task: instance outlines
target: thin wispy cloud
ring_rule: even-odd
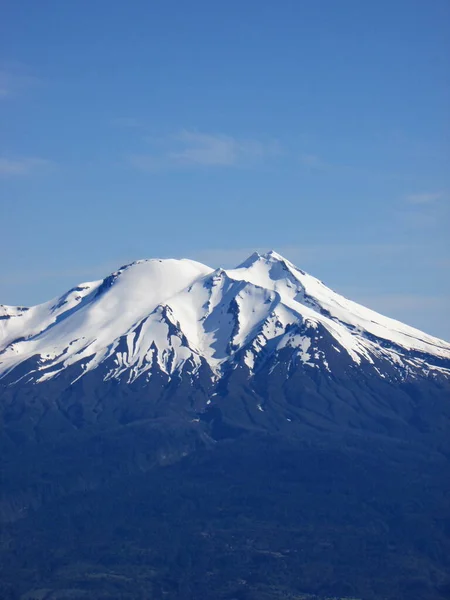
[[[142,170],[153,171],[163,169],[215,167],[248,167],[259,163],[268,158],[278,156],[281,152],[281,145],[276,141],[265,141],[254,139],[247,139],[221,134],[213,134],[187,130],[183,130],[167,138],[164,150],[148,154],[131,155],[128,160],[133,166]]]
[[[4,72],[0,71],[0,98],[4,98],[8,96],[10,93],[10,87],[7,76]]]
[[[31,174],[45,171],[54,166],[53,162],[46,159],[34,157],[21,158],[13,159],[4,157],[0,157],[0,176],[5,177],[11,177],[26,176]]]
[[[363,168],[339,163],[332,158],[331,160],[323,158],[322,156],[312,153],[301,153],[298,158],[301,166],[306,169],[312,171],[318,171],[325,172],[330,174],[339,175],[343,174],[348,175],[354,175],[371,173],[371,171]]]
[[[314,170],[324,170],[330,167],[320,158],[320,157],[314,154],[301,154],[299,158],[301,165],[307,168]]]
[[[280,145],[276,142],[263,142],[258,140],[240,139],[231,136],[206,134],[198,132],[185,131],[175,137],[184,147],[181,151],[169,153],[171,158],[184,164],[231,166],[251,161],[257,161],[268,156],[273,156],[280,153]]]
[[[396,211],[397,217],[404,226],[422,231],[431,230],[437,230],[448,221],[448,217],[449,205],[446,201],[449,197],[447,192],[442,191],[424,191],[417,193],[411,193],[403,196]]]
[[[348,177],[346,178],[364,177],[376,180],[384,180],[388,181],[395,180],[409,180],[408,176],[400,173],[379,171],[369,166],[346,164],[340,163],[338,159],[336,161],[333,156],[331,160],[314,153],[302,153],[296,157],[300,165],[303,169],[313,173],[315,172],[334,177]]]
[[[432,192],[428,191],[430,192],[426,192],[411,194],[407,195],[405,199],[409,204],[418,205],[425,205],[433,203],[442,199],[444,199],[445,194],[441,191],[436,192]]]
[[[9,64],[0,64],[0,99],[9,99],[21,94],[26,88],[36,85],[40,81],[37,77],[29,73],[28,67],[18,63],[11,63]]]
[[[138,129],[142,128],[142,123],[139,119],[132,117],[118,117],[111,120],[110,123],[115,127],[135,129]]]

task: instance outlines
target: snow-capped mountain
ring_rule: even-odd
[[[363,367],[381,378],[404,380],[409,378],[450,377],[450,344],[375,312],[344,298],[276,253],[270,252],[263,255],[255,253],[234,270],[214,269],[190,260],[143,260],[126,265],[102,280],[81,284],[55,300],[31,308],[0,306],[0,377],[9,384],[40,383],[56,378],[71,366],[72,382],[99,368],[102,380],[117,379],[130,383],[140,379],[147,382],[157,371],[165,374],[169,380],[184,373],[194,378],[202,366],[209,369],[211,380],[218,381],[228,370],[241,366],[252,377],[268,364],[272,370],[282,360],[305,371],[317,369],[333,374],[354,372]]]
[[[53,439],[79,430],[92,432],[161,419],[191,427],[195,425],[197,434],[218,439],[243,431],[255,430],[291,436],[303,435],[305,431],[360,431],[405,438],[429,436],[433,444],[444,443],[448,436],[450,420],[450,344],[349,301],[274,252],[254,254],[234,270],[214,269],[190,260],[142,260],[123,267],[103,280],[81,284],[57,299],[35,307],[1,307],[0,322],[0,450],[30,439],[35,441]]]
[[[127,547],[138,562],[131,578],[152,555],[159,562],[141,589],[146,590],[163,562],[184,563],[183,554],[161,553],[161,542],[187,525],[181,546],[199,539],[205,556],[216,548],[230,523],[237,522],[209,568],[203,557],[198,577],[209,581],[215,565],[229,561],[239,538],[243,542],[242,577],[273,555],[278,574],[281,560],[299,559],[292,569],[297,587],[299,566],[305,562],[305,549],[329,551],[331,538],[335,553],[352,546],[350,565],[357,565],[359,548],[368,548],[371,566],[374,548],[393,547],[390,557],[412,554],[408,546],[391,543],[399,521],[412,548],[430,548],[435,557],[435,545],[427,543],[428,530],[444,530],[438,541],[444,545],[450,437],[450,344],[367,309],[342,297],[274,252],[254,254],[234,270],[214,269],[190,260],[141,260],[123,267],[102,280],[78,285],[59,298],[35,307],[0,307],[0,444],[1,468],[0,520],[20,524],[20,544],[11,547],[10,528],[2,545],[7,572],[11,556],[21,557],[28,542],[36,553],[52,549],[38,568],[58,576],[76,559],[84,568],[86,557],[102,555],[119,574]],[[257,532],[267,530],[266,518],[277,507],[276,525],[264,543]],[[146,546],[160,520],[164,526],[153,551]],[[105,523],[104,546],[97,546],[98,521]],[[65,553],[54,552],[53,537],[69,544]],[[179,597],[177,570],[168,597]],[[25,552],[22,572],[35,576]],[[415,565],[425,560],[420,552],[416,561],[406,576],[415,577]],[[436,562],[432,577],[445,571],[444,562]],[[140,544],[126,528],[134,521]],[[349,527],[348,541],[342,542],[342,523]],[[94,594],[89,579],[86,597]],[[336,570],[332,575],[337,581],[343,572]],[[357,588],[342,588],[348,595]],[[237,499],[230,504],[231,490]]]

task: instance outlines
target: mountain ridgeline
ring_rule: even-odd
[[[0,407],[3,492],[0,501],[0,516],[5,526],[1,544],[3,595],[10,598],[260,598],[353,597],[372,599],[444,599],[450,591],[450,512],[448,508],[450,440],[450,344],[347,300],[276,253],[254,254],[234,270],[214,269],[190,260],[141,260],[125,266],[102,280],[80,284],[55,300],[31,308],[0,306]]]

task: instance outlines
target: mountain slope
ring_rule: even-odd
[[[216,438],[252,429],[299,436],[305,426],[330,431],[349,430],[405,438],[420,438],[440,447],[446,441],[450,416],[450,344],[349,301],[274,252],[261,255],[255,253],[235,270],[213,269],[189,260],[144,260],[125,266],[101,281],[80,285],[56,300],[29,309],[2,307],[0,359],[0,418],[3,425],[0,444],[7,448],[27,440],[45,440],[85,429],[108,428],[145,419],[168,418],[195,425]]]
[[[80,285],[55,300],[35,307],[0,307],[0,441],[2,493],[0,497],[0,596],[11,600],[95,598],[258,599],[350,596],[367,600],[444,600],[449,593],[450,541],[450,344],[346,300],[274,252],[253,255],[234,270],[213,269],[189,260],[145,260],[127,265],[100,281]]]
[[[376,313],[340,296],[275,253],[271,252],[262,256],[255,254],[234,270],[214,270],[193,261],[156,260],[140,261],[123,267],[102,281],[80,285],[54,301],[33,308],[2,307],[0,349],[0,375],[11,373],[21,364],[33,357],[37,367],[26,374],[27,379],[40,382],[53,378],[64,369],[77,363],[81,376],[106,361],[112,366],[106,377],[127,377],[130,382],[144,374],[151,375],[154,364],[170,376],[180,372],[187,363],[194,374],[204,361],[217,379],[230,366],[241,360],[253,374],[268,358],[275,359],[281,349],[291,348],[297,359],[307,366],[328,369],[338,353],[343,353],[347,365],[366,363],[382,377],[395,375],[399,377],[450,374],[450,344]],[[320,341],[328,337],[328,345]]]

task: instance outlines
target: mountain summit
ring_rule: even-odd
[[[187,371],[194,377],[202,365],[210,369],[211,379],[217,381],[231,368],[242,365],[251,377],[269,363],[273,369],[282,360],[307,372],[314,369],[336,374],[360,368],[371,371],[378,377],[399,380],[414,378],[449,376],[450,370],[450,344],[363,307],[330,290],[322,282],[300,270],[275,251],[260,255],[256,252],[234,270],[214,269],[190,260],[153,259],[137,261],[123,267],[100,281],[80,284],[57,299],[32,308],[0,307],[0,376],[10,384],[14,381],[44,383],[71,368],[74,381],[102,366],[102,379],[122,379],[130,383],[142,377],[147,380],[158,370],[171,378]]]
[[[155,259],[141,260],[122,267],[102,280],[80,284],[60,297],[32,308],[2,306],[0,320],[0,407],[8,441],[20,438],[23,428],[33,437],[58,435],[72,429],[172,415],[178,418],[278,431],[288,425],[290,433],[306,424],[323,428],[353,428],[385,434],[429,433],[434,427],[436,440],[444,436],[450,386],[450,344],[345,299],[274,251],[263,254],[255,253],[235,269],[215,269],[191,260]]]

